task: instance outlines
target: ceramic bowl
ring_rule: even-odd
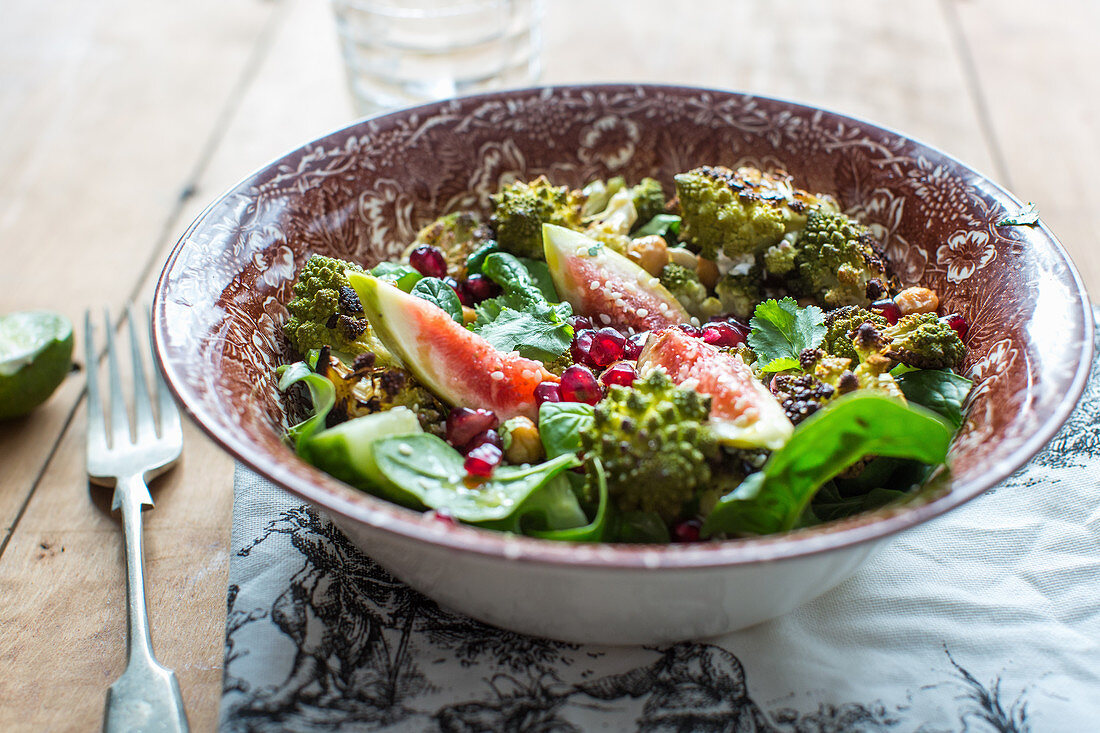
[[[164,268],[155,295],[155,347],[169,383],[190,416],[236,459],[328,514],[358,546],[405,582],[446,606],[508,629],[578,642],[651,643],[715,635],[783,614],[846,579],[887,539],[971,500],[1024,464],[1061,426],[1082,392],[1091,357],[1091,315],[1083,284],[1062,247],[1044,226],[998,226],[1022,204],[1002,188],[942,152],[860,120],[794,103],[727,92],[667,86],[606,85],[527,89],[456,99],[366,119],[301,147],[251,175],[207,208],[182,237]],[[968,418],[952,447],[953,474],[947,485],[923,493],[921,501],[782,536],[673,546],[571,545],[450,526],[354,490],[299,460],[283,440],[287,418],[272,370],[289,358],[281,330],[295,272],[312,252],[370,264],[399,255],[421,226],[443,212],[463,208],[488,209],[490,194],[510,179],[540,175],[574,187],[594,178],[656,176],[671,190],[671,175],[702,164],[784,167],[805,189],[832,193],[881,240],[902,282],[930,286],[940,294],[944,310],[962,313],[970,323],[965,373],[975,382]]]

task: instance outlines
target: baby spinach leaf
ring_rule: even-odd
[[[485,258],[490,254],[500,251],[500,245],[494,240],[489,240],[468,255],[466,262],[467,275],[482,274],[482,268]]]
[[[519,260],[528,271],[530,275],[531,279],[542,295],[544,299],[551,303],[558,303],[561,299],[555,287],[548,265],[543,261],[520,257]]]
[[[656,235],[666,237],[670,232],[674,235],[678,235],[681,224],[681,217],[677,215],[667,214],[658,214],[651,219],[635,231],[631,236],[637,238],[645,236]]]
[[[593,459],[589,466],[588,470],[597,483],[599,500],[597,511],[592,521],[582,526],[565,529],[543,531],[539,530],[528,530],[524,533],[538,538],[560,541],[585,542],[599,542],[605,539],[608,529],[608,521],[611,515],[609,504],[608,490],[604,470],[599,459]],[[570,491],[566,482],[566,489]]]
[[[963,420],[963,404],[973,385],[971,380],[947,370],[914,370],[894,377],[907,400],[925,407],[943,416],[956,428],[961,427]]]
[[[593,424],[594,407],[590,404],[570,402],[546,402],[540,405],[538,427],[541,440],[547,456],[551,458],[566,454],[577,454],[581,449],[580,432]]]
[[[504,520],[514,515],[531,495],[564,470],[581,464],[575,456],[564,455],[533,466],[501,466],[495,469],[491,477],[482,481],[472,481],[465,472],[463,456],[441,439],[431,434],[415,434],[382,439],[373,443],[373,456],[380,473],[395,486],[415,497],[424,505],[432,509],[445,510],[457,520],[470,523],[483,523]]]
[[[283,393],[295,384],[304,383],[310,392],[313,409],[313,415],[289,429],[288,434],[295,446],[296,450],[306,458],[305,451],[309,438],[324,427],[327,416],[335,404],[335,390],[333,384],[325,377],[316,373],[304,362],[276,367],[276,373],[279,378],[277,387]]]
[[[393,262],[382,262],[372,269],[370,273],[374,277],[394,285],[405,292],[410,292],[416,284],[422,279],[422,275],[416,270],[410,266]]]
[[[609,521],[609,525],[606,537],[607,541],[629,543],[652,544],[667,544],[671,541],[666,523],[656,513],[638,511],[615,513]]]
[[[751,330],[747,341],[757,356],[766,371],[773,361],[781,359],[797,360],[802,350],[819,346],[826,334],[823,310],[813,305],[801,309],[792,298],[786,297],[780,300],[769,299],[757,305],[750,323]]]
[[[459,324],[463,323],[462,305],[453,288],[439,278],[429,277],[424,277],[412,287],[411,294],[421,298],[440,307]]]
[[[911,496],[907,492],[894,489],[873,488],[868,493],[852,496],[842,496],[833,484],[827,483],[813,499],[810,508],[815,518],[820,522],[832,521],[875,509]]]
[[[707,517],[702,528],[703,537],[719,533],[760,535],[789,530],[794,526],[819,488],[849,466],[869,455],[909,458],[930,464],[944,463],[953,432],[950,426],[933,412],[917,406],[911,406],[870,390],[859,390],[841,397],[800,424],[788,442],[772,454],[761,471],[750,475],[734,490],[722,498]]]

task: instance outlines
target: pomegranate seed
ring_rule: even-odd
[[[721,347],[734,347],[744,343],[746,339],[744,334],[737,328],[728,322],[723,322],[708,323],[702,330],[702,338],[706,343]]]
[[[588,367],[574,364],[564,371],[561,378],[560,392],[562,401],[595,404],[602,398],[602,389],[594,374]]]
[[[437,509],[425,512],[426,517],[431,520],[445,525],[452,526],[457,525],[456,521],[448,511],[444,509]]]
[[[443,252],[438,248],[428,245],[420,245],[412,250],[409,256],[410,265],[424,276],[429,277],[444,278],[448,272]]]
[[[592,343],[589,352],[593,367],[603,368],[622,358],[626,339],[617,329],[606,327],[595,331],[592,337]]]
[[[503,456],[502,449],[490,443],[485,443],[470,451],[464,462],[464,469],[470,475],[482,477],[489,477],[497,465],[501,462]]]
[[[638,376],[635,368],[630,362],[622,361],[612,365],[601,374],[599,381],[605,385],[610,385],[631,386]]]
[[[496,283],[486,276],[478,274],[468,276],[465,282],[465,290],[471,305],[479,303],[500,293],[500,288]]]
[[[623,357],[627,359],[636,360],[638,359],[651,332],[646,331],[637,333],[630,336],[626,341],[623,352]]]
[[[491,411],[483,409],[460,408],[452,409],[446,420],[445,434],[448,441],[452,446],[460,449],[470,443],[473,438],[487,430],[496,428],[499,422],[495,414]]]
[[[568,318],[567,321],[573,328],[575,334],[583,330],[589,330],[593,328],[593,325],[591,321],[588,317],[580,315],[573,315]]]
[[[575,332],[574,338],[570,345],[570,352],[572,360],[576,363],[592,366],[596,366],[593,362],[591,352],[594,336],[596,332],[590,329]]]
[[[462,306],[470,306],[473,304],[466,289],[464,284],[451,277],[443,278],[444,282],[454,290]]]
[[[678,326],[676,327],[683,331],[690,336],[697,338],[701,336],[701,330],[697,327],[691,324],[685,323],[676,325]]]
[[[672,527],[671,538],[673,542],[698,542],[700,539],[701,521],[697,519],[688,519],[677,523]]]
[[[968,331],[969,325],[965,317],[960,314],[951,314],[942,318],[956,333],[960,339],[965,339],[966,335]]]
[[[890,325],[896,325],[901,316],[900,310],[894,300],[888,298],[872,302],[869,310],[884,317]]]
[[[560,385],[554,382],[542,382],[535,387],[534,392],[535,404],[540,406],[545,402],[561,402],[562,400]]]
[[[480,433],[470,440],[460,451],[467,454],[474,449],[484,444],[489,444],[494,445],[499,448],[502,447],[502,441],[497,431],[490,428]]]

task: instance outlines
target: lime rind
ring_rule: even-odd
[[[60,314],[43,311],[15,313],[0,317],[0,420],[25,414],[46,400],[61,383],[70,370],[73,344],[72,322]]]

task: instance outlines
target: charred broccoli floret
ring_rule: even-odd
[[[437,247],[443,252],[449,274],[455,277],[465,276],[465,267],[467,256],[490,239],[490,231],[473,212],[460,211],[442,216],[420,230],[412,246],[425,244]]]
[[[831,199],[814,195],[793,187],[790,176],[783,171],[763,172],[754,168],[743,167],[735,171],[725,167],[704,166],[674,177],[682,221],[680,239],[695,251],[712,260],[721,252],[733,259],[751,253],[758,253],[779,242],[786,234],[802,227],[810,210],[815,207],[831,210],[837,209]]]
[[[392,358],[374,335],[364,314],[359,298],[344,274],[346,270],[364,271],[358,264],[314,254],[305,263],[292,290],[294,297],[287,305],[290,316],[284,327],[284,332],[293,348],[301,354],[327,346],[350,355],[354,355],[370,351],[377,353],[388,362]]]
[[[859,362],[854,372],[861,389],[876,389],[903,400],[904,396],[890,373],[896,363],[885,352],[890,342],[889,338],[871,323],[863,323],[856,328],[851,341]]]
[[[666,198],[661,185],[656,179],[646,177],[642,179],[638,184],[631,188],[631,196],[637,215],[636,228],[648,222],[655,216],[664,212],[666,203]]]
[[[773,378],[770,388],[786,414],[793,424],[797,424],[814,413],[837,394],[836,388],[811,374],[779,374]]]
[[[864,323],[869,323],[879,330],[887,328],[888,323],[885,318],[864,308],[856,306],[845,306],[825,313],[826,334],[822,346],[828,353],[838,357],[848,358],[854,361],[859,359],[852,341],[856,329]]]
[[[809,213],[803,230],[793,245],[794,254],[787,287],[797,296],[812,297],[826,307],[853,305],[868,306],[872,299],[885,291],[889,277],[880,247],[867,228],[840,212],[815,209]]]
[[[661,270],[659,277],[661,283],[685,308],[690,314],[703,320],[717,314],[722,308],[720,302],[709,294],[706,288],[700,281],[697,272],[681,265],[670,263]]]
[[[720,302],[722,312],[731,314],[744,321],[751,317],[757,304],[764,300],[764,296],[759,268],[753,267],[743,273],[732,271],[721,278],[715,287],[715,293]]]
[[[586,455],[600,458],[605,468],[609,493],[620,510],[654,512],[666,521],[675,520],[709,483],[712,473],[708,460],[715,458],[718,450],[716,440],[706,426],[711,400],[693,391],[676,387],[663,370],[659,369],[630,387],[612,386],[607,396],[596,405],[592,426],[581,431],[581,442]]]
[[[494,210],[490,222],[497,241],[503,249],[514,254],[535,259],[543,259],[542,224],[548,223],[578,230],[582,229],[581,210],[584,200],[583,194],[563,186],[553,186],[544,175],[530,182],[518,181],[504,186],[498,194],[493,195]]]
[[[336,401],[327,419],[329,426],[350,419],[404,405],[415,413],[424,431],[442,435],[447,409],[440,401],[405,370],[381,364],[373,352],[365,352],[356,357],[350,366],[331,354],[327,347],[318,354],[314,370],[334,384]]]
[[[885,352],[886,356],[896,361],[918,369],[942,369],[959,367],[966,355],[965,347],[955,330],[933,313],[921,313],[903,316],[895,326],[884,329],[883,334],[889,342]]]

